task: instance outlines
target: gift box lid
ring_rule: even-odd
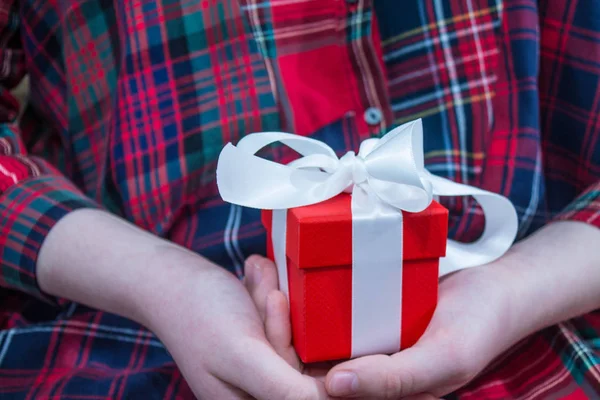
[[[287,257],[300,268],[311,268],[344,265],[352,264],[352,231],[351,198],[349,194],[344,193],[318,204],[290,209],[287,215]],[[448,225],[448,210],[434,200],[427,209],[418,213],[403,212],[403,260],[410,260],[439,258],[445,256]],[[269,235],[271,229],[272,211],[263,211],[262,216],[263,223]]]

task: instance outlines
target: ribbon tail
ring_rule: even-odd
[[[287,234],[287,209],[281,209],[279,210],[274,210],[272,216],[271,237],[275,262],[278,272],[279,289],[284,293],[289,302],[289,287],[286,250]]]
[[[518,219],[516,211],[510,200],[501,195],[470,186],[461,184],[427,173],[433,187],[434,195],[441,196],[473,196],[482,208],[485,218],[485,227],[483,233],[479,239],[472,243],[462,243],[448,239],[446,256],[440,259],[440,276],[462,269],[483,265],[493,261],[502,256],[511,246],[515,240],[518,228]]]

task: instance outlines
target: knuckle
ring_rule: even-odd
[[[407,371],[403,373],[403,378],[401,384],[400,391],[400,395],[403,396],[413,394],[418,391],[417,378],[411,371]]]
[[[291,393],[287,395],[286,394],[285,400],[314,400],[314,397],[308,396],[307,394],[303,393]]]
[[[410,388],[414,386],[414,378],[410,373],[405,376],[401,376],[400,374],[390,371],[384,375],[383,386],[383,394],[384,399],[397,399],[405,394],[410,393]]]
[[[303,388],[295,387],[297,386],[289,385],[283,397],[283,400],[314,400],[315,396]]]

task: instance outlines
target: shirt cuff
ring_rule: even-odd
[[[600,228],[600,182],[595,183],[597,184],[592,185],[572,202],[560,213],[555,217],[554,221],[578,221],[590,224]]]
[[[25,292],[45,301],[56,304],[63,302],[59,299],[52,298],[41,291],[37,282],[36,267],[38,255],[44,240],[51,229],[63,216],[76,209],[85,208],[100,208],[97,204],[85,196],[70,182],[64,177],[57,175],[46,175],[26,179],[10,187],[0,195],[0,286]]]

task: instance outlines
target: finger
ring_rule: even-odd
[[[247,258],[244,264],[244,277],[243,282],[249,292],[251,292],[254,286],[255,277],[254,274],[256,267],[255,256],[251,256]]]
[[[300,363],[292,344],[292,339],[291,324],[287,299],[281,291],[273,291],[267,296],[266,305],[265,333],[268,340],[278,354],[292,366],[298,370],[300,367]]]
[[[207,374],[202,380],[200,391],[195,393],[196,396],[201,399],[205,398],[210,399],[237,400],[250,400],[253,398],[246,393],[232,386],[209,374]]]
[[[278,279],[276,266],[273,262],[266,258],[256,255],[251,255],[246,261],[245,268],[248,273],[248,277],[246,286],[264,322],[266,314],[266,299],[268,294],[272,291],[278,289]]]
[[[215,371],[217,376],[236,387],[241,389],[258,399],[268,399],[279,400],[328,399],[324,384],[311,377],[305,376],[291,366],[277,354],[268,343],[254,339],[249,339],[239,343],[238,350],[234,352],[237,356],[231,363],[223,364],[219,371]],[[236,368],[230,368],[233,363]]]
[[[287,302],[287,300],[282,292],[278,291],[273,291],[267,295],[266,306],[267,314],[266,312],[265,330],[267,338],[271,344],[276,350],[290,347],[291,343],[291,327]]]
[[[440,353],[444,351],[444,346],[430,346],[426,345],[416,346],[402,351],[392,356],[376,355],[359,358],[340,364],[332,369],[327,377],[326,382],[328,393],[333,396],[348,397],[364,397],[376,399],[394,399],[426,392],[439,395],[439,388],[451,386],[459,382],[465,382],[469,380],[464,371],[454,361],[452,357]]]

